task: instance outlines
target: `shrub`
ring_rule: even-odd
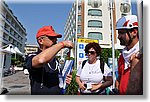
[[[76,74],[77,70],[73,70],[72,75],[72,80],[70,84],[70,85],[67,86],[65,95],[77,95],[78,89],[78,84],[76,82]]]

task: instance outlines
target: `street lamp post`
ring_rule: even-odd
[[[125,2],[120,4],[121,6],[120,7],[120,11],[121,11],[123,15],[125,15],[130,12],[130,4],[128,2]]]
[[[114,0],[109,0],[110,16],[111,16],[111,27],[112,41],[112,64],[113,78],[113,88],[115,88],[115,52],[114,39],[114,23],[113,16],[114,4]]]
[[[77,40],[78,28],[78,8],[79,4],[78,6],[79,1],[77,0],[76,1],[76,21],[75,26],[76,24],[76,28],[75,31],[76,29],[75,33],[76,31],[75,36],[75,56],[77,56]],[[74,63],[75,67],[74,65],[75,69],[77,66],[77,58],[75,58],[75,63],[74,61],[75,65]]]
[[[2,80],[3,70],[4,56],[4,52],[3,54],[0,50],[0,62],[1,60],[0,67],[0,95],[2,92],[2,88],[3,84]]]

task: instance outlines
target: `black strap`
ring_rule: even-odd
[[[85,60],[82,62],[82,66],[81,68],[82,70],[87,60]]]
[[[133,38],[131,38],[131,36],[128,30],[127,32],[129,39],[129,43],[128,44],[129,46],[132,42]]]
[[[104,74],[104,64],[105,64],[103,60],[104,59],[100,59],[100,67],[103,74]]]
[[[104,67],[105,63],[101,57],[100,60],[100,68],[102,72],[104,75]],[[105,83],[106,79],[105,81],[105,76],[103,75],[103,80]]]

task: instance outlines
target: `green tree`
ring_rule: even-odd
[[[22,56],[18,55],[14,55],[16,54],[12,55],[11,62],[12,65],[23,66],[24,58]]]
[[[108,58],[112,58],[112,49],[111,48],[107,49],[109,48],[106,49],[105,47],[103,50],[102,48],[101,58],[103,58],[106,63],[108,62]],[[118,57],[120,53],[120,51],[119,50],[115,50],[115,58],[119,58]]]

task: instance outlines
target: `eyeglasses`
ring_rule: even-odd
[[[46,36],[47,38],[51,40],[56,39],[58,38],[56,37]]]
[[[126,34],[128,32],[126,31],[118,31],[118,34]]]
[[[46,36],[42,36],[37,39],[40,39],[47,38],[51,40],[56,39],[58,39],[56,37]]]
[[[86,54],[86,55],[90,54],[93,55],[97,52],[93,51],[89,51],[85,52]]]

